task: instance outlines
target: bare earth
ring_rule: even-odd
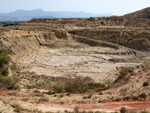
[[[109,48],[101,48],[97,47],[93,48],[91,47],[87,47],[89,48],[84,48],[76,49],[70,48],[56,49],[40,48],[39,50],[35,51],[34,50],[32,54],[26,54],[22,57],[18,58],[17,63],[21,68],[22,73],[23,72],[28,71],[30,72],[34,72],[39,75],[43,75],[55,77],[74,77],[79,76],[84,77],[88,77],[92,78],[95,82],[103,82],[108,80],[109,79],[114,79],[112,75],[113,74],[115,74],[117,66],[118,67],[126,67],[128,66],[133,67],[142,63],[138,62],[132,62],[131,60],[135,58],[134,54],[129,55],[124,49],[116,50]],[[115,63],[111,61],[108,60],[110,59],[121,59],[122,61]],[[115,52],[116,53],[118,54],[116,56]],[[125,61],[129,61],[130,62],[125,62]]]

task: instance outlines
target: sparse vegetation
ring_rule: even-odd
[[[64,90],[64,84],[60,83],[55,83],[53,87],[53,91],[56,93],[62,93]]]
[[[3,66],[8,64],[10,59],[8,55],[4,54],[0,54],[0,67],[4,67]]]
[[[18,80],[16,78],[12,77],[6,77],[0,76],[0,89],[3,90],[7,90],[5,89],[9,90],[16,89],[18,88],[17,82],[18,84]]]
[[[87,83],[82,80],[78,78],[75,79],[70,79],[63,82],[59,82],[54,84],[53,87],[53,91],[56,93],[68,92],[69,93],[82,93],[87,92],[91,90],[93,91],[97,91],[97,90],[101,91],[107,88],[106,87],[104,84],[98,83],[94,83],[90,82],[88,83],[87,81]]]
[[[132,96],[133,101],[134,100],[138,100],[139,99],[138,96]]]
[[[8,74],[8,67],[4,67],[2,70],[1,74],[3,75],[1,76],[7,76]]]
[[[8,75],[9,64],[8,66],[10,59],[9,55],[8,57],[8,52],[2,49],[0,49],[0,88],[1,90],[5,90],[8,89],[6,90],[17,89],[18,88],[17,84],[18,80],[14,77],[10,77],[6,76]]]
[[[8,64],[10,60],[10,57],[8,56],[8,52],[2,49],[0,51],[0,75],[5,76],[9,75],[8,74]]]
[[[127,88],[123,88],[122,90],[121,88],[120,94],[121,96],[125,96],[127,92],[128,89]]]
[[[103,90],[107,87],[103,84],[99,83],[95,83],[91,82],[92,83],[88,83],[88,89],[98,89],[99,91],[102,90]]]
[[[87,91],[88,91],[88,85],[81,80],[77,79],[73,80],[67,80],[65,84],[65,90],[66,92],[75,93],[83,93]]]

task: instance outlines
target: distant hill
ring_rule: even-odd
[[[124,21],[124,25],[129,26],[150,26],[150,7],[143,9],[129,14],[122,16],[122,17]]]
[[[150,26],[150,7],[144,9],[131,13],[121,16],[114,16],[103,18],[104,17],[100,18],[98,19],[104,23],[104,25],[113,26],[129,26],[142,27],[146,27]]]
[[[32,19],[33,18],[80,18],[95,17],[110,16],[112,15],[110,14],[96,14],[81,12],[71,12],[67,11],[53,12],[47,12],[41,9],[37,9],[35,10],[28,11],[26,10],[18,10],[14,12],[6,13],[8,14],[4,13],[0,13],[0,21],[27,21]]]
[[[128,18],[132,19],[130,18],[135,19],[150,19],[150,7],[143,9],[129,14],[125,15],[123,16],[127,18]]]

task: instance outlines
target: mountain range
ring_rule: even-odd
[[[83,12],[77,12],[61,11],[54,11],[48,12],[41,9],[37,9],[35,10],[18,10],[14,12],[6,13],[4,13],[0,12],[0,21],[28,21],[34,18],[80,18],[95,17],[100,17],[104,16],[102,17],[112,16],[112,15],[108,13],[109,14],[95,14]]]

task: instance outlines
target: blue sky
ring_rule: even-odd
[[[98,14],[109,13],[116,15],[121,15],[138,10],[144,8],[149,7],[150,5],[150,0],[1,0],[0,12],[11,12],[20,9],[30,10],[35,9],[42,9],[48,11],[81,11],[94,13]]]

